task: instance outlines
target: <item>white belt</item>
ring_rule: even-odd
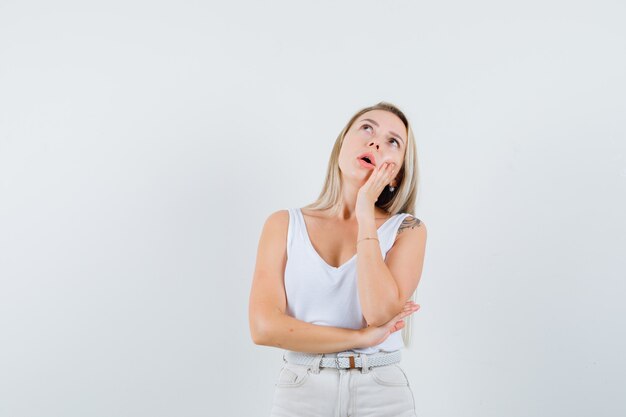
[[[362,368],[364,364],[367,367],[371,367],[389,365],[395,363],[400,362],[401,358],[401,350],[391,352],[381,352],[370,354],[351,352],[343,352],[328,354],[321,354],[322,358],[319,367],[344,368]],[[308,353],[292,351],[287,350],[283,356],[283,361],[303,365],[312,365],[320,355]]]

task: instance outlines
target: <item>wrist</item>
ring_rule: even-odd
[[[358,208],[356,211],[356,218],[358,223],[360,224],[362,223],[375,222],[376,213],[375,210],[374,206],[372,203],[371,207],[363,208]]]
[[[364,347],[370,347],[368,346],[367,346],[367,342],[365,332],[366,328],[362,328],[357,330],[357,342],[359,346]]]
[[[371,219],[360,220],[358,225],[357,242],[364,238],[370,237],[371,238],[377,238],[378,236],[375,219],[372,215]]]
[[[368,240],[373,240],[379,242],[380,242],[378,238],[376,237],[365,237],[357,240],[356,245],[357,245],[361,242]]]

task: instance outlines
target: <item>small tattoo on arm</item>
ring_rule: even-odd
[[[407,216],[401,224],[398,230],[398,234],[407,229],[412,229],[416,227],[420,227],[421,223],[421,222],[418,218],[411,216]]]

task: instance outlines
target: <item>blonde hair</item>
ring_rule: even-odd
[[[411,126],[403,112],[396,106],[388,102],[381,101],[375,105],[361,109],[354,114],[339,134],[332,149],[329,160],[324,184],[321,192],[315,201],[303,208],[314,210],[329,210],[333,214],[338,214],[342,192],[342,185],[338,160],[340,151],[346,134],[358,117],[369,111],[376,110],[382,110],[390,112],[397,116],[405,124],[407,135],[407,142],[403,164],[396,178],[397,183],[396,190],[392,194],[386,186],[375,205],[392,215],[399,213],[409,213],[415,217],[414,212],[419,177],[417,156],[415,140]],[[405,326],[402,330],[402,336],[406,347],[410,347],[413,313],[405,318]],[[415,301],[415,290],[410,299]]]

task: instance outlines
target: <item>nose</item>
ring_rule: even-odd
[[[374,145],[378,151],[379,147],[379,146],[377,142],[371,141],[373,142],[371,142],[367,145],[370,146],[370,147]]]

